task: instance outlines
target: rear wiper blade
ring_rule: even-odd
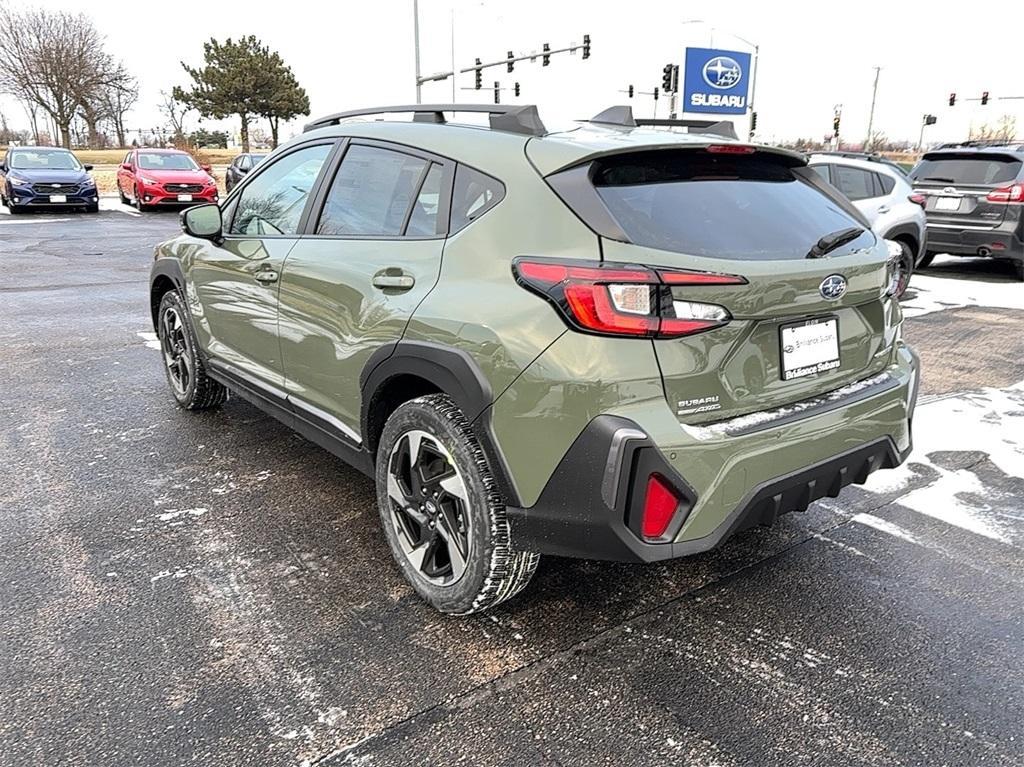
[[[839,247],[858,238],[865,230],[859,227],[850,227],[833,232],[822,237],[810,250],[806,255],[806,258],[820,258]]]
[[[934,181],[948,183],[954,183],[956,179],[945,177],[941,177],[932,176],[928,177],[925,177],[921,180],[928,181]]]

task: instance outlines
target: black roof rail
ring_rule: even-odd
[[[669,127],[686,127],[688,133],[708,134],[721,136],[734,139],[738,138],[732,122],[728,121],[715,121],[672,119],[654,119],[634,118],[631,107],[627,105],[619,105],[607,108],[589,120],[591,124],[608,125],[633,128],[646,126]]]
[[[436,103],[431,104],[399,105],[367,108],[334,113],[312,121],[303,128],[306,132],[327,126],[335,125],[350,118],[403,113],[412,113],[414,122],[446,123],[444,112],[489,114],[490,129],[541,137],[547,133],[535,105],[495,105]]]

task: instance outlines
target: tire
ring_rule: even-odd
[[[899,261],[899,266],[900,272],[899,279],[899,283],[895,293],[895,299],[901,299],[908,287],[912,276],[914,272],[914,257],[912,249],[907,243],[902,240],[898,240],[902,251]]]
[[[1024,261],[1012,261],[1014,267],[1017,280],[1024,283]]]
[[[21,214],[25,212],[25,206],[20,206],[12,204],[9,201],[7,206],[10,214],[14,215]]]
[[[930,266],[937,254],[938,253],[929,251],[924,253],[918,261],[914,270],[918,270],[926,268]]]
[[[118,189],[118,193],[120,201],[122,205],[130,205],[131,203],[128,197],[124,194],[123,190],[119,184]]]
[[[377,451],[376,478],[379,513],[389,546],[402,574],[422,598],[444,614],[463,615],[490,609],[521,591],[533,577],[540,555],[512,549],[504,504],[484,454],[463,413],[446,394],[432,394],[404,403],[391,414],[384,428]]]
[[[142,198],[137,187],[134,190],[134,205],[138,212],[145,212],[149,208],[142,202]]]
[[[99,210],[99,204],[86,205],[85,212],[91,214],[98,214]]]
[[[228,399],[228,392],[226,388],[209,377],[203,360],[198,351],[198,345],[187,308],[176,290],[168,290],[161,299],[158,312],[158,334],[165,371],[172,393],[179,405],[188,410],[207,410],[223,404]]]

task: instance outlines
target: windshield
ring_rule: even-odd
[[[198,165],[188,154],[139,152],[138,157],[139,168],[147,170],[180,170],[187,171],[200,170]]]
[[[689,152],[654,152],[628,155],[604,161],[593,175],[593,183],[605,205],[634,244],[705,257],[756,260],[803,259],[824,236],[856,227],[861,233],[830,254],[837,256],[873,244],[873,236],[831,199],[798,176],[793,169],[775,159]]]
[[[1011,182],[1017,177],[1022,165],[1021,161],[1009,157],[980,153],[974,153],[970,155],[938,155],[926,156],[914,169],[911,174],[911,179],[915,181],[954,184],[996,185]]]
[[[73,154],[67,151],[39,150],[40,151],[20,149],[10,152],[8,164],[12,169],[31,170],[81,170],[81,165]]]

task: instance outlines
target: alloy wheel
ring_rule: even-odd
[[[452,585],[465,574],[470,547],[471,533],[470,505],[466,484],[448,451],[430,434],[421,430],[411,430],[401,435],[392,448],[388,463],[387,490],[391,521],[394,525],[399,545],[407,560],[421,577],[436,585]]]
[[[159,333],[161,348],[172,387],[179,396],[185,396],[193,379],[193,362],[187,332],[178,310],[173,306],[167,306],[160,316]]]

